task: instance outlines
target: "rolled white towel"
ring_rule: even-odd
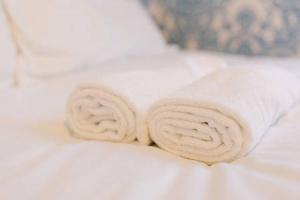
[[[270,127],[273,124],[300,98],[300,83],[298,79],[291,74],[285,71],[277,69],[270,70],[262,69],[238,69],[232,69],[220,70],[210,74],[203,78],[177,91],[169,97],[158,102],[151,108],[148,117],[149,128],[151,138],[157,145],[166,150],[186,158],[202,161],[208,164],[212,164],[218,162],[231,161],[244,155],[251,151],[259,142]]]
[[[130,142],[136,139],[141,143],[147,145],[151,143],[146,124],[146,113],[151,105],[156,101],[170,93],[170,92],[182,87],[222,66],[217,64],[214,66],[205,65],[205,58],[202,62],[199,62],[198,73],[194,74],[194,69],[186,65],[179,59],[176,56],[172,61],[168,60],[148,61],[149,63],[157,66],[135,68],[123,66],[123,70],[101,78],[94,84],[87,84],[78,86],[68,100],[66,115],[67,125],[74,135],[89,139],[94,139],[118,142]]]
[[[91,84],[91,85],[79,85],[69,98],[67,114],[67,120],[69,128],[71,128],[74,133],[86,139],[95,139],[113,141],[121,141],[128,142],[133,141],[136,137],[135,133],[136,129],[136,124],[135,122],[136,118],[135,107],[124,97],[105,86]]]

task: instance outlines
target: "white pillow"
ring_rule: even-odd
[[[26,71],[33,75],[53,75],[72,70],[79,67],[89,66],[99,64],[107,60],[123,56],[145,54],[155,54],[165,51],[166,45],[158,30],[137,0],[4,0],[14,23],[18,43],[21,47],[27,66]]]
[[[10,30],[8,26],[7,19],[3,9],[0,2],[0,88],[4,85],[6,85],[12,80],[12,76],[15,68],[16,62],[16,53],[14,44],[12,39]]]

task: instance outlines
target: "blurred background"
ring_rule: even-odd
[[[206,0],[141,0],[150,12],[153,18],[158,24],[168,42],[178,44],[183,48],[192,49],[198,49],[248,55],[253,56],[300,56],[300,4],[299,0]]]
[[[238,55],[254,56],[258,59],[267,58],[282,64],[282,57],[297,59],[292,68],[299,66],[300,46],[300,0],[110,0],[0,0],[0,79],[9,79],[13,76],[17,83],[26,76],[52,76],[88,66],[97,66],[116,59],[156,55],[163,55],[180,47],[182,53],[191,52],[217,54],[222,57],[246,57]],[[291,62],[287,61],[286,66],[291,66]],[[251,62],[256,63],[251,56]]]

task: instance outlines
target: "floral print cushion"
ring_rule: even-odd
[[[170,43],[175,43],[185,48],[194,49],[201,49],[249,55],[276,56],[296,56],[300,55],[300,4],[299,0],[142,0],[162,30],[163,34]]]

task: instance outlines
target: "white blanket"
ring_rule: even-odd
[[[272,124],[276,123],[279,117],[283,115],[300,97],[300,84],[299,80],[289,73],[279,69],[268,70],[244,68],[246,69],[236,69],[220,70],[211,74],[200,80],[176,92],[166,99],[162,100],[152,107],[148,118],[150,134],[155,143],[164,149],[184,157],[201,161],[211,164],[223,161],[231,161],[248,153],[255,147]]]
[[[171,66],[166,67],[161,60],[159,65],[148,68],[136,68],[128,67],[109,75],[100,77],[92,84],[79,85],[71,95],[68,102],[66,114],[67,124],[70,130],[77,136],[88,139],[94,139],[118,142],[131,142],[137,138],[139,142],[146,145],[152,143],[148,133],[145,121],[145,115],[151,104],[173,91],[178,89],[205,75],[215,69],[223,67],[223,61],[217,59],[213,61],[209,58],[198,59],[197,63],[191,63],[189,68],[182,61],[178,63],[178,57],[176,62]]]
[[[290,112],[282,117],[269,131],[258,146],[248,155],[229,164],[221,163],[208,167],[203,163],[181,158],[153,146],[146,146],[122,143],[118,144],[98,141],[77,139],[70,136],[64,125],[64,112],[66,99],[78,81],[97,79],[99,73],[93,68],[93,72],[86,76],[81,73],[76,78],[70,77],[55,78],[55,80],[44,81],[16,89],[0,90],[0,200],[53,200],[80,200],[84,199],[95,200],[117,199],[128,200],[167,200],[182,199],[197,200],[201,199],[210,200],[242,200],[264,199],[281,200],[285,199],[300,200],[299,184],[300,180],[300,105],[292,108]],[[167,66],[184,65],[177,59],[154,58],[135,62],[137,67],[149,67],[154,64]],[[121,66],[133,66],[132,62],[126,63]],[[292,60],[291,65],[297,65]],[[99,67],[97,71],[104,72]],[[243,66],[238,62],[236,66]]]

